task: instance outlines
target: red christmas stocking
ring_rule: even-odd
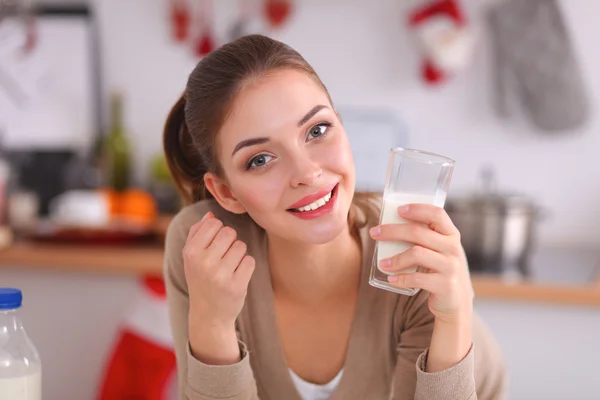
[[[421,70],[421,74],[426,83],[433,85],[444,82],[449,76],[462,70],[469,62],[474,46],[473,36],[468,26],[466,18],[458,0],[429,0],[409,13],[409,26],[416,36],[424,58]]]
[[[98,400],[167,400],[171,382],[175,375],[176,361],[174,355],[166,305],[166,298],[164,284],[160,278],[154,277],[147,277],[136,296],[131,312],[126,316],[121,332],[109,362],[101,388]]]

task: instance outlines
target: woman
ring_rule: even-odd
[[[189,205],[178,214],[169,227],[166,242],[165,273],[172,328],[174,334],[182,399],[257,399],[289,400],[330,398],[334,400],[396,399],[461,400],[502,398],[504,374],[496,344],[473,315],[473,292],[458,232],[443,209],[427,205],[414,205],[399,211],[411,224],[378,226],[378,201],[355,191],[355,173],[349,142],[326,88],[306,61],[295,51],[284,44],[257,34],[231,42],[203,58],[191,73],[185,92],[169,114],[164,133],[164,149],[174,178]],[[394,285],[425,288],[412,298],[373,288],[367,282],[374,240],[395,240],[415,243],[414,248],[391,259],[389,271],[398,271],[416,265],[426,266],[430,273],[401,275]]]

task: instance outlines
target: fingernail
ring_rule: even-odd
[[[397,275],[389,275],[388,278],[388,282],[393,283],[397,282],[399,278]]]
[[[407,203],[407,205],[399,206],[398,209],[399,213],[404,214],[408,212],[410,207]]]
[[[381,228],[378,226],[377,226],[370,229],[370,233],[372,236],[376,236],[380,234],[381,232]]]
[[[391,259],[383,259],[385,260],[381,260],[379,264],[381,268],[385,269],[392,265],[391,264]]]
[[[210,214],[212,214],[212,212],[209,212],[205,214],[202,218],[200,222],[202,222],[209,217]]]

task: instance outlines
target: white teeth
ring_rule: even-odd
[[[294,210],[298,211],[303,212],[315,210],[321,207],[326,204],[330,200],[332,196],[332,192],[330,192],[322,198],[321,198],[310,204],[306,206],[296,209]]]

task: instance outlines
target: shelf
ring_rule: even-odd
[[[111,247],[45,244],[25,242],[18,242],[8,249],[0,252],[0,268],[20,268],[24,267],[38,270],[93,273],[124,275],[162,274],[163,251],[160,245]],[[495,277],[473,275],[472,280],[477,299],[528,302],[569,305],[580,305],[600,307],[600,282],[587,285],[569,285],[545,284],[523,281],[512,282]]]
[[[160,246],[126,246],[114,247],[102,246],[60,245],[23,242],[15,244],[6,250],[0,251],[0,267],[25,267],[43,270],[49,270],[129,275],[156,274],[162,274],[162,265],[163,251]]]

